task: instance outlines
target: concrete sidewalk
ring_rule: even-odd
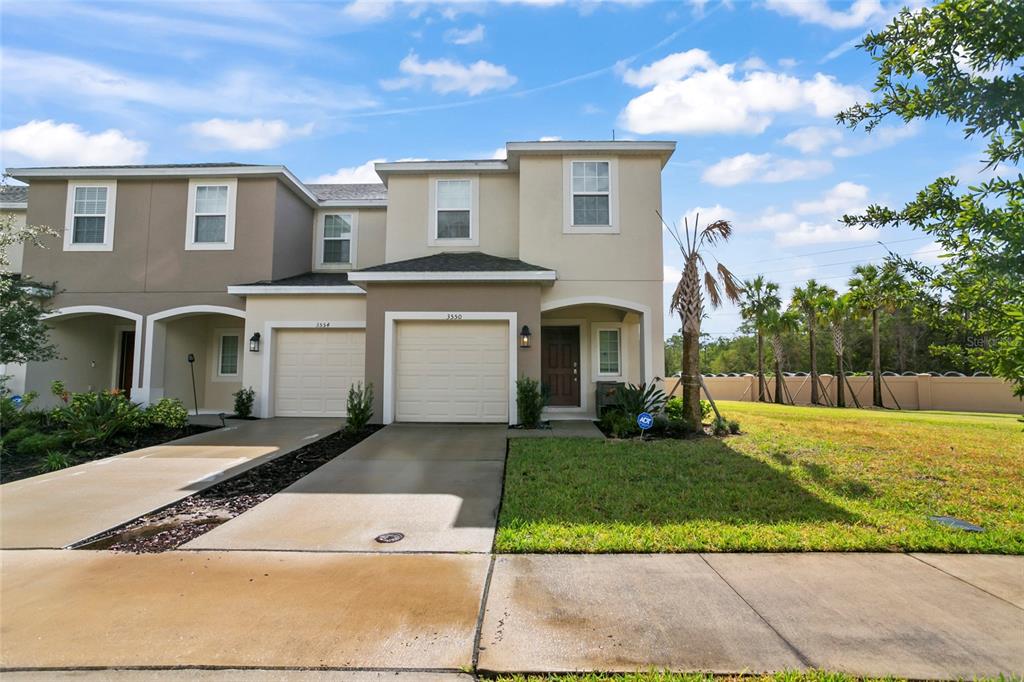
[[[66,547],[178,500],[275,457],[285,454],[338,430],[343,423],[338,419],[305,419],[290,418],[253,421],[230,421],[228,427],[0,486],[0,548],[59,548]]]

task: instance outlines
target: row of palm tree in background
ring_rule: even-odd
[[[831,334],[838,380],[836,402],[838,407],[845,407],[844,368],[846,328],[854,320],[871,320],[871,345],[872,402],[876,406],[883,407],[880,335],[880,317],[886,310],[894,310],[905,302],[909,294],[907,283],[893,263],[887,263],[880,267],[872,264],[856,265],[848,282],[849,290],[843,294],[812,279],[794,289],[790,305],[784,308],[777,284],[759,276],[743,283],[743,293],[739,303],[746,330],[755,334],[757,339],[758,400],[768,402],[764,363],[764,339],[768,338],[773,350],[775,382],[774,402],[783,403],[783,367],[785,363],[783,336],[805,330],[808,335],[811,391],[811,403],[821,404],[822,383],[818,373],[817,334],[823,330]]]

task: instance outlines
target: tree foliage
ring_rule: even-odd
[[[900,209],[872,205],[863,214],[843,216],[845,224],[862,228],[907,225],[931,235],[946,254],[943,264],[933,267],[893,257],[927,294],[914,312],[947,332],[953,341],[933,348],[946,357],[965,359],[975,367],[1014,382],[1016,394],[1024,396],[1024,175],[1015,169],[1024,154],[1024,74],[1020,68],[1024,54],[1024,4],[1010,0],[948,0],[916,11],[902,10],[884,30],[867,35],[860,47],[870,53],[878,65],[874,101],[856,105],[838,115],[836,120],[853,128],[863,124],[868,132],[887,117],[897,117],[908,123],[916,119],[944,118],[962,126],[965,138],[985,140],[984,166],[997,176],[964,189],[954,176],[939,177]]]

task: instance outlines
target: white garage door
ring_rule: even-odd
[[[507,422],[509,409],[509,336],[508,323],[503,321],[405,321],[397,323],[395,370],[395,419],[399,421],[420,422]]]
[[[275,332],[276,360],[274,389],[275,393],[275,415],[280,416],[345,416],[348,389],[355,381],[364,381],[365,334],[363,330],[282,329]]]

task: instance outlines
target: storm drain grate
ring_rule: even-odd
[[[937,523],[950,527],[970,532],[983,532],[985,528],[950,516],[929,516],[929,519]]]
[[[379,535],[375,538],[375,541],[382,544],[389,544],[398,542],[405,538],[404,533],[396,532],[390,532]]]

